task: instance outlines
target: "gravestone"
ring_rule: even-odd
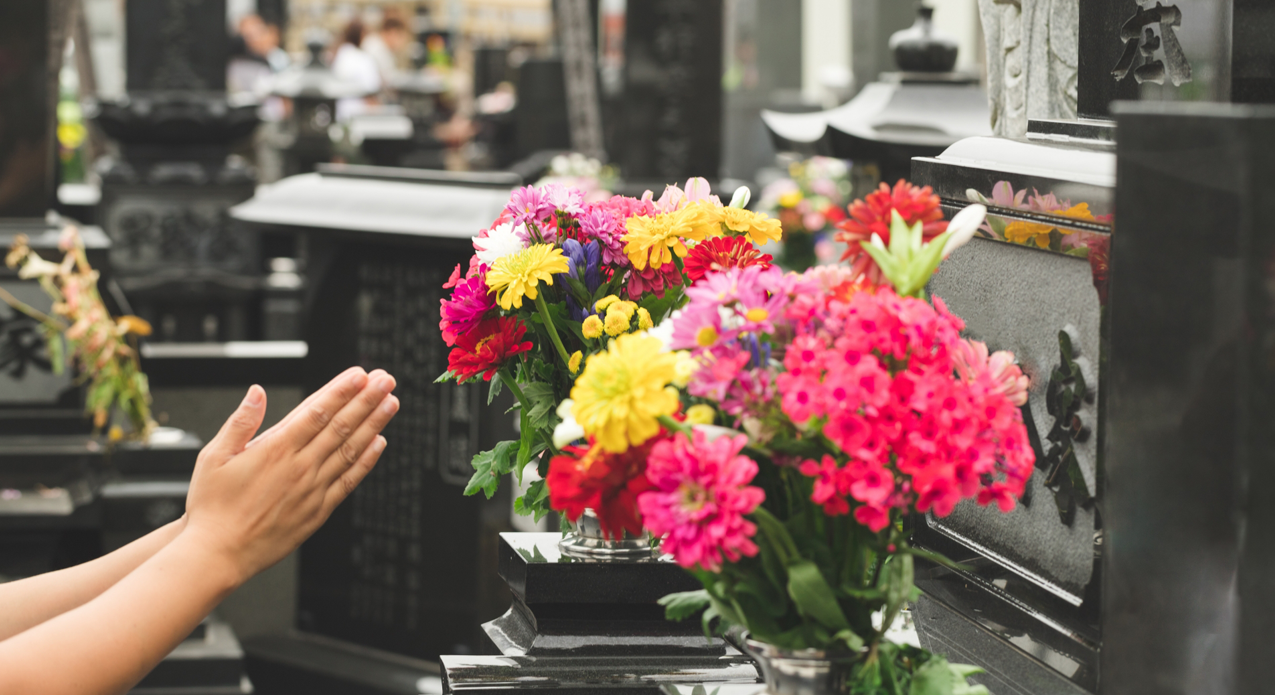
[[[231,153],[232,146],[252,134],[258,122],[255,105],[230,105],[225,96],[225,76],[230,42],[225,28],[226,0],[127,0],[127,99],[90,105],[89,114],[97,125],[119,145],[121,158],[98,160],[103,192],[96,217],[113,241],[112,262],[135,313],[153,323],[156,340],[189,342],[255,339],[261,334],[261,280],[265,270],[256,238],[229,219],[225,210],[251,196],[256,184],[255,172]]]
[[[305,331],[310,348],[303,369],[304,385],[311,391],[351,364],[386,369],[397,377],[401,411],[384,432],[389,444],[376,469],[301,549],[297,626],[303,634],[321,636],[348,655],[373,654],[365,669],[373,681],[406,658],[432,660],[445,653],[476,653],[489,649],[479,624],[498,615],[508,605],[495,566],[498,532],[509,528],[510,502],[506,494],[490,501],[462,496],[474,454],[513,436],[508,394],[487,406],[487,384],[435,384],[435,380],[446,368],[447,349],[438,331],[439,303],[447,291],[441,288],[456,265],[467,263],[472,253],[471,237],[496,219],[519,179],[509,174],[462,174],[416,170],[326,165],[319,172],[284,179],[232,211],[234,217],[263,230],[294,230],[305,235],[309,249]],[[264,678],[308,678],[323,671],[329,658],[304,637],[284,645],[277,641],[247,646]]]
[[[701,0],[693,3],[680,0],[655,0],[627,5],[624,39],[624,90],[618,102],[608,107],[606,150],[626,180],[640,183],[659,182],[646,187],[658,190],[662,184],[683,181],[692,176],[717,177],[721,160],[723,0]]]
[[[54,202],[56,104],[58,93],[56,77],[62,58],[62,51],[69,28],[69,0],[13,0],[0,7],[0,44],[6,51],[8,68],[0,82],[0,218],[42,218]]]
[[[1107,117],[1113,100],[1149,100],[1254,103],[1275,103],[1275,70],[1270,59],[1275,52],[1275,16],[1268,3],[1257,0],[1174,0],[1154,2],[1143,0],[1080,0],[1079,70],[1080,78],[1079,114],[1084,117]]]
[[[1010,514],[965,503],[944,519],[928,515],[915,521],[914,542],[966,565],[962,572],[931,566],[919,571],[917,583],[925,593],[916,606],[916,625],[924,647],[985,667],[989,674],[978,677],[996,694],[1097,692],[1101,638],[1099,603],[1103,476],[1101,415],[1104,355],[1105,258],[1110,241],[1115,179],[1115,155],[1104,147],[1080,149],[992,138],[973,138],[953,145],[941,157],[914,159],[912,181],[935,187],[948,218],[973,199],[991,203],[987,235],[973,240],[946,260],[927,288],[967,323],[966,335],[986,342],[990,350],[1012,350],[1032,384],[1023,414],[1038,462],[1021,504]],[[1087,221],[1060,214],[1083,203],[1091,213]]]
[[[1245,53],[1240,38],[1268,20],[1243,3],[1081,3],[1078,119],[1030,120],[1025,141],[979,138],[959,142],[939,157],[914,160],[913,182],[934,187],[949,214],[975,200],[989,205],[988,235],[955,252],[929,286],[989,348],[1014,350],[1033,385],[1025,416],[1038,465],[1021,505],[1009,516],[965,505],[945,519],[919,519],[915,542],[964,563],[961,571],[930,566],[918,572],[917,626],[924,646],[988,669],[979,679],[997,693],[1258,692],[1252,658],[1266,607],[1259,596],[1237,613],[1238,585],[1255,582],[1244,570],[1270,561],[1257,545],[1243,544],[1232,523],[1259,530],[1263,518],[1246,514],[1267,491],[1254,483],[1232,496],[1230,482],[1204,483],[1254,475],[1265,459],[1247,459],[1219,441],[1258,451],[1261,445],[1231,423],[1269,416],[1247,390],[1261,391],[1260,369],[1215,401],[1229,413],[1223,423],[1183,408],[1165,364],[1211,379],[1231,378],[1219,349],[1243,350],[1247,333],[1229,343],[1216,336],[1266,301],[1233,283],[1258,278],[1264,231],[1246,231],[1268,185],[1269,113],[1218,104],[1169,102],[1254,97],[1261,89],[1236,87],[1226,71]],[[1204,262],[1208,279],[1165,285],[1170,272],[1177,278]],[[1118,110],[1119,126],[1105,119],[1112,99],[1125,97],[1144,102]],[[1214,245],[1186,242],[1187,230],[1202,225],[1213,231]],[[1191,514],[1180,501],[1195,498]],[[1234,34],[1226,18],[1234,10]]]
[[[229,56],[230,42],[228,32],[218,30],[226,24],[226,0],[126,0],[126,36],[128,41],[126,61],[126,87],[129,93],[152,91],[224,91],[226,87],[226,64]]]

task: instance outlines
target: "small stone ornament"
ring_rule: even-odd
[[[889,40],[889,45],[899,69],[905,72],[931,72],[940,73],[952,71],[956,63],[959,47],[957,41],[949,36],[935,31],[933,25],[933,8],[921,4],[918,8],[918,17],[911,27],[894,33]]]

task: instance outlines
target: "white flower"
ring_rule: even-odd
[[[662,344],[662,351],[667,352],[671,351],[672,336],[674,328],[673,323],[676,318],[681,315],[682,309],[673,312],[657,325],[645,331],[647,335],[658,338]]]
[[[561,402],[556,411],[562,421],[554,428],[553,441],[554,446],[560,449],[584,437],[585,433],[583,428],[575,419],[572,413],[574,401],[569,398]]]
[[[953,251],[968,242],[975,234],[984,221],[987,211],[986,207],[980,204],[973,204],[964,208],[954,216],[948,224],[947,231],[950,235],[944,247],[943,254],[944,258],[948,257]]]
[[[527,247],[527,232],[524,225],[507,222],[494,228],[487,233],[486,237],[474,237],[472,242],[480,261],[490,267],[500,258],[521,251]]]
[[[18,273],[19,278],[24,279],[29,279],[57,275],[61,271],[61,267],[57,264],[44,260],[34,253],[30,253],[25,263]]]

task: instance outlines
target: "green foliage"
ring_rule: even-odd
[[[517,444],[513,441],[505,441],[498,444],[491,450],[477,454],[472,460],[471,464],[475,471],[464,491],[465,496],[472,496],[482,491],[488,500],[494,495],[503,476],[512,472],[511,456]]]
[[[923,296],[925,286],[943,258],[942,254],[950,233],[944,232],[927,244],[923,242],[923,223],[919,222],[909,227],[896,211],[892,211],[889,248],[878,246],[874,243],[863,244],[862,248],[875,260],[885,276],[892,284],[899,296]]]

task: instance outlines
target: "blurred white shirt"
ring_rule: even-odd
[[[376,62],[367,52],[349,43],[344,43],[338,49],[330,67],[335,75],[347,81],[357,84],[371,96],[380,91],[382,84],[381,76]],[[355,115],[363,113],[367,110],[367,102],[362,98],[342,98],[337,102],[337,121],[345,121]]]

